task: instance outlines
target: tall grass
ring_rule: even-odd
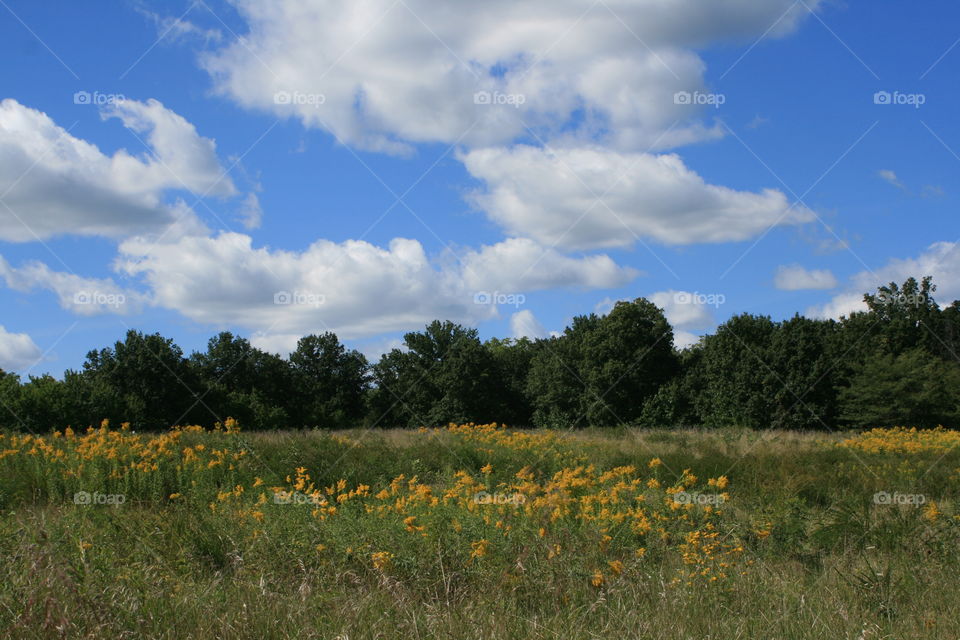
[[[213,432],[190,428],[152,436],[104,427],[85,434],[52,434],[41,439],[8,433],[0,437],[0,629],[5,637],[470,638],[959,638],[960,520],[956,517],[960,459],[949,432],[913,434],[924,446],[912,447],[909,432],[875,432],[843,442],[840,437],[786,432],[598,429],[580,432],[515,431],[475,425],[416,431],[243,433],[231,423]]]

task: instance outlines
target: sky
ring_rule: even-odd
[[[544,337],[563,330],[576,315],[607,312],[616,301],[646,297],[662,308],[675,329],[675,345],[686,347],[733,315],[840,317],[862,308],[862,294],[888,282],[933,275],[941,305],[960,297],[960,227],[957,216],[960,123],[954,115],[960,98],[960,8],[953,2],[791,0],[487,0],[483,2],[414,0],[127,0],[112,3],[0,0],[0,221],[0,368],[27,376],[81,368],[88,350],[110,346],[131,328],[172,338],[188,355],[226,329],[273,353],[288,354],[302,335],[330,331],[374,360],[435,318],[476,327],[482,337]]]

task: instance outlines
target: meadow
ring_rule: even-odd
[[[0,436],[0,631],[8,638],[400,638],[903,639],[960,638],[960,509],[960,432],[941,430],[882,429],[844,434],[785,431],[657,429],[512,430],[494,425],[453,425],[436,429],[248,432],[230,420],[212,430],[186,426],[161,433],[134,433],[125,424],[35,436],[6,432]]]

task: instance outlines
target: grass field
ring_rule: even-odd
[[[81,434],[55,433],[41,438],[7,433],[0,440],[0,628],[10,638],[484,638],[802,638],[899,639],[960,638],[960,509],[960,433],[894,430],[842,435],[781,432],[662,430],[515,431],[474,425],[415,431],[245,433],[230,423],[216,432],[190,428],[143,435],[106,427]]]

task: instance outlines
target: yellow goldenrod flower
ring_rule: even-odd
[[[372,563],[375,569],[380,570],[388,567],[393,557],[393,554],[387,551],[379,551],[371,554]]]

